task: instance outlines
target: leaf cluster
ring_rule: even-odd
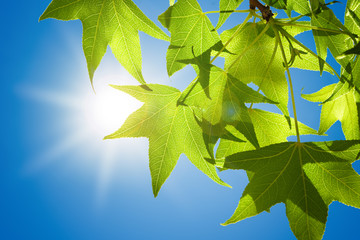
[[[156,197],[161,187],[174,169],[180,155],[185,154],[194,165],[216,183],[225,186],[230,186],[219,178],[217,170],[244,169],[248,174],[249,182],[233,215],[224,225],[231,224],[268,210],[277,203],[285,203],[290,226],[297,239],[321,239],[324,233],[329,204],[335,200],[360,209],[360,177],[350,165],[360,157],[360,63],[359,59],[360,13],[360,0],[347,0],[344,24],[335,15],[327,3],[323,0],[264,0],[268,7],[256,0],[250,0],[250,10],[237,10],[243,0],[219,0],[219,10],[204,13],[197,0],[170,0],[168,9],[158,17],[159,22],[169,31],[170,37],[152,21],[130,0],[53,0],[39,19],[53,18],[61,20],[81,20],[83,27],[83,47],[91,81],[108,45],[121,64],[142,85],[134,86],[111,86],[125,92],[144,103],[142,107],[129,116],[119,130],[105,138],[145,137],[149,139],[149,158],[153,192]],[[184,91],[164,85],[146,83],[141,71],[141,51],[138,31],[169,42],[166,57],[169,77],[188,65],[192,66],[197,76]],[[320,129],[315,130],[298,121],[290,68],[332,73],[338,77],[338,83],[329,85],[312,94],[302,94],[303,99],[321,104]],[[301,142],[301,135],[323,135],[336,121],[340,121],[346,140],[329,142]],[[231,14],[248,14],[244,22],[230,29],[219,31]],[[306,31],[312,31],[316,52],[297,40],[295,36]],[[253,107],[257,103],[273,104],[280,110],[280,114]],[[328,49],[341,68],[338,74],[327,61]],[[215,27],[207,16],[216,12],[220,17]],[[285,11],[289,18],[278,18],[271,11]],[[288,136],[297,136],[297,142],[288,142]],[[224,65],[215,64],[217,58],[224,58]],[[292,118],[289,113],[289,99],[294,113]]]

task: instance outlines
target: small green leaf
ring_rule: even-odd
[[[196,0],[178,0],[174,5],[169,7],[168,10],[159,16],[159,21],[171,32],[171,39],[167,54],[167,71],[170,76],[187,65],[184,61],[198,57],[198,59],[206,64],[210,62],[210,51],[215,45],[220,43],[220,38],[209,19],[205,14]]]
[[[168,177],[174,168],[180,155],[184,153],[195,166],[217,183],[225,186],[229,186],[220,179],[213,164],[208,161],[213,158],[209,153],[202,131],[190,107],[176,104],[182,92],[174,88],[163,85],[150,84],[139,86],[113,86],[117,89],[127,93],[145,103],[141,108],[129,116],[123,125],[119,130],[104,139],[109,139],[129,137],[145,137],[149,138],[149,156],[153,190],[156,197],[161,187]]]
[[[313,26],[318,27],[330,30],[313,30],[313,33],[317,51],[317,53],[321,59],[326,60],[327,54],[327,49],[329,49],[332,54],[337,60],[344,69],[349,62],[349,57],[342,57],[340,58],[347,49],[347,45],[345,44],[350,37],[344,32],[348,32],[347,28],[341,23],[330,9],[325,6],[323,6],[320,12],[312,15],[311,19],[311,23]],[[322,72],[324,65],[324,61],[319,61],[320,67],[320,71]]]
[[[286,213],[292,230],[298,240],[321,240],[325,230],[325,225],[327,220],[328,206],[332,201],[337,201],[360,209],[360,177],[350,165],[359,157],[360,147],[360,141],[335,141],[333,142],[282,143],[265,147],[258,150],[238,153],[227,157],[224,164],[224,168],[237,169],[243,169],[254,173],[248,184],[232,217],[226,221],[225,225],[237,222],[256,215],[270,208],[278,203],[286,203]]]
[[[109,44],[115,56],[125,69],[137,79],[141,83],[145,83],[141,70],[142,61],[141,56],[140,39],[139,41],[138,31],[142,31],[156,38],[168,40],[168,36],[150,20],[146,16],[131,0],[53,0],[39,19],[42,20],[49,18],[53,18],[61,20],[71,20],[80,19],[83,25],[83,47],[88,67],[91,83],[93,80],[94,73],[106,51],[107,46]]]
[[[337,120],[341,121],[343,131],[346,139],[351,140],[356,139],[360,139],[359,119],[356,99],[355,96],[355,89],[353,89],[339,97],[334,100],[325,102],[322,106],[320,121],[319,135],[325,133]],[[307,100],[315,102],[323,102],[329,98],[333,93],[333,92],[336,87],[336,83],[331,85],[327,86],[315,93],[311,94],[303,94],[302,97]]]

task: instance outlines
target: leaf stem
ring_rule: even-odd
[[[300,135],[299,131],[297,115],[296,108],[294,93],[292,81],[291,76],[289,69],[288,63],[286,57],[285,51],[280,37],[279,32],[275,24],[271,21],[277,40],[279,43],[283,59],[288,77],[289,84],[291,93],[292,105],[294,113],[295,126],[297,139],[297,142],[300,143]]]
[[[313,30],[329,32],[340,34],[344,34],[349,35],[352,39],[354,36],[354,35],[346,31],[340,30],[331,29],[319,27],[310,25],[296,24],[290,23],[293,21],[288,22],[284,22],[276,21],[277,26],[278,25],[287,26],[294,26],[298,27],[309,28]]]
[[[250,19],[253,16],[250,12],[244,21],[237,29],[234,33],[227,41],[223,46],[221,49],[210,62],[211,65],[216,59],[216,58],[220,56],[220,55],[231,42],[234,38],[246,24]]]
[[[279,28],[279,30],[282,34],[283,35],[287,37],[291,40],[297,44],[301,47],[303,48],[314,56],[324,61],[325,65],[329,67],[338,78],[340,81],[341,77],[339,75],[331,65],[324,60],[322,59],[315,53],[299,41],[296,39],[290,34],[285,30],[281,28]],[[276,22],[275,24],[277,24]]]
[[[275,20],[278,22],[278,21],[289,20],[284,23],[291,23],[296,21],[306,16],[304,15],[299,15],[299,16],[291,18],[292,17],[288,18],[283,18]]]

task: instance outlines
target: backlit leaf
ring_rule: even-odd
[[[232,75],[246,84],[251,82],[255,83],[268,98],[278,103],[277,105],[282,112],[287,116],[289,115],[287,107],[288,103],[288,86],[285,74],[285,69],[281,52],[276,41],[274,31],[270,28],[264,33],[267,24],[259,23],[248,23],[234,38],[234,39],[227,47],[229,54],[222,53],[225,58],[225,69]],[[291,67],[312,70],[317,70],[316,66],[318,59],[301,48],[297,46],[298,50],[302,51],[304,54],[294,60]],[[298,26],[288,26],[283,28],[288,32],[294,36],[306,30],[307,22],[300,22]],[[225,42],[232,36],[238,27],[226,31],[221,34],[222,41]],[[282,41],[287,55],[287,59],[291,60],[291,55],[289,49],[289,42],[284,38]],[[260,34],[264,34],[260,38]]]
[[[174,168],[180,155],[184,153],[195,166],[216,182],[222,185],[229,186],[218,177],[214,165],[207,160],[212,159],[212,157],[209,153],[202,131],[190,107],[176,104],[182,92],[174,88],[163,85],[150,84],[146,86],[113,86],[117,89],[127,93],[145,103],[141,108],[129,116],[121,128],[114,133],[106,137],[106,139],[122,138],[127,137],[145,137],[149,138],[149,156],[151,176],[154,195],[157,196],[160,189]]]
[[[339,120],[342,124],[342,128],[345,136],[348,140],[356,139],[360,139],[360,131],[358,121],[359,117],[358,115],[357,104],[355,96],[355,89],[353,89],[340,97],[339,97],[334,100],[325,102],[322,106],[320,121],[320,125],[319,132],[321,134],[325,133],[335,122]],[[310,101],[317,102],[323,102],[329,98],[332,94],[337,84],[333,84],[323,88],[318,92],[311,94],[303,94],[302,97]]]
[[[204,74],[200,76],[199,82],[205,81],[209,81],[206,87],[202,88],[204,84],[195,83],[194,85],[190,85],[183,93],[180,99],[185,104],[191,106],[195,106],[202,109],[202,117],[207,123],[212,124],[208,127],[212,128],[212,125],[219,125],[224,127],[227,125],[232,125],[246,137],[254,146],[258,147],[258,143],[256,137],[251,120],[246,107],[244,103],[275,103],[255,91],[240,81],[228,74],[218,67],[210,66],[209,69],[209,78]],[[208,134],[213,132],[209,129]]]
[[[159,21],[171,32],[171,39],[167,54],[167,71],[170,76],[187,65],[184,61],[198,57],[198,59],[205,63],[210,63],[210,51],[215,45],[220,43],[220,38],[209,19],[205,14],[196,0],[178,0],[174,5],[169,7],[168,10],[159,16]]]
[[[241,198],[236,210],[233,215],[225,224],[231,224],[256,215],[270,208],[278,203],[285,203],[287,216],[292,230],[298,240],[320,240],[324,234],[329,204],[333,201],[338,201],[354,207],[360,208],[360,177],[354,170],[350,164],[359,158],[360,146],[360,141],[337,141],[333,142],[283,143],[268,146],[259,150],[243,152],[228,156],[225,160],[224,167],[232,169],[243,169],[254,173]]]
[[[106,51],[109,44],[115,56],[125,69],[137,79],[141,83],[145,83],[141,70],[142,61],[141,56],[140,39],[139,41],[138,31],[142,31],[156,38],[168,40],[168,36],[150,20],[142,12],[131,0],[53,0],[40,18],[40,20],[51,18],[62,20],[71,20],[80,19],[83,25],[83,47],[88,66],[89,75],[92,83],[94,73]]]
[[[327,54],[327,49],[329,49],[332,54],[337,60],[344,69],[349,62],[349,57],[344,57],[338,58],[348,49],[345,43],[350,37],[346,34],[340,31],[347,31],[347,28],[341,23],[330,9],[325,6],[323,6],[320,12],[312,15],[311,20],[311,24],[314,26],[326,29],[330,29],[328,31],[324,30],[313,30],[313,33],[316,45],[317,53],[321,59],[326,60]],[[320,61],[320,71],[322,71],[324,65],[324,61]]]

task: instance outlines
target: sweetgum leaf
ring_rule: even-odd
[[[338,84],[325,87],[317,93],[302,96],[307,100],[317,102],[324,102],[322,109],[320,123],[320,132],[325,132],[338,120],[340,120],[342,124],[342,128],[346,139],[360,139],[360,135],[359,131],[360,127],[360,118],[359,114],[360,108],[359,94],[360,90],[360,62],[358,58],[351,62],[349,57],[345,58],[346,62],[341,65],[343,66],[341,78]],[[354,34],[360,35],[360,27],[359,22],[360,10],[358,1],[351,0],[347,2],[347,7],[345,17],[345,27]],[[344,48],[348,49],[354,46],[353,41],[350,37],[345,38],[342,36],[344,42],[336,44],[342,47],[340,51]]]
[[[243,1],[244,0],[220,0],[220,1],[219,5],[220,9],[219,19],[217,24],[216,29],[220,28],[225,22],[230,15],[231,15],[231,11],[233,11],[237,9]]]
[[[181,94],[180,90],[164,85],[151,84],[139,86],[113,86],[117,89],[127,93],[145,103],[141,108],[129,116],[123,125],[119,130],[104,139],[108,139],[130,137],[145,137],[149,138],[149,157],[152,180],[153,192],[156,197],[161,187],[171,173],[175,166],[180,155],[184,153],[195,166],[217,183],[225,186],[229,186],[220,179],[213,164],[207,161],[213,157],[209,154],[202,130],[197,121],[191,109],[186,106],[177,104],[179,98]]]
[[[170,76],[187,65],[184,61],[195,58],[205,63],[210,63],[210,52],[213,47],[220,43],[220,38],[209,19],[205,14],[196,0],[179,0],[172,6],[171,6],[162,14],[158,18],[162,25],[170,31],[171,35],[171,39],[167,54],[167,71]]]
[[[186,105],[198,107],[202,110],[201,115],[202,120],[209,124],[207,133],[214,136],[213,131],[217,132],[221,132],[223,128],[215,131],[214,126],[218,125],[224,127],[227,125],[232,125],[246,137],[255,147],[259,147],[251,120],[246,107],[244,103],[275,103],[268,99],[221,69],[212,65],[205,69],[209,72],[209,79],[206,74],[200,75],[199,80],[185,89],[179,100]],[[203,84],[197,82],[208,81],[207,85],[204,89]]]
[[[329,49],[332,54],[342,67],[346,68],[351,58],[342,54],[348,49],[346,44],[343,44],[350,38],[348,34],[328,31],[322,30],[313,30],[313,33],[317,51],[317,53],[321,59],[326,60],[327,54],[327,49]],[[312,15],[311,20],[311,24],[314,26],[337,31],[344,31],[348,32],[347,28],[339,21],[331,9],[327,8],[326,6],[322,6],[321,11],[317,13]],[[320,71],[322,72],[324,65],[324,61],[319,61],[320,67]]]
[[[94,73],[106,51],[107,46],[109,44],[115,56],[125,69],[141,83],[145,83],[141,70],[142,61],[141,56],[140,39],[139,41],[138,31],[142,31],[151,36],[164,40],[169,40],[168,36],[158,27],[130,0],[53,0],[40,18],[40,20],[51,18],[62,20],[71,20],[80,19],[83,25],[83,47],[88,67],[91,83],[93,80]]]
[[[323,235],[327,218],[329,204],[334,200],[360,209],[360,177],[350,165],[359,158],[360,146],[360,141],[335,141],[333,142],[283,143],[272,145],[253,151],[242,152],[229,156],[225,159],[224,167],[232,169],[243,169],[254,173],[241,198],[236,210],[231,218],[224,223],[225,225],[237,222],[256,215],[270,208],[278,203],[286,203],[286,213],[292,230],[298,240],[320,240]]]
[[[355,89],[350,90],[350,91],[334,100],[323,103],[321,112],[319,132],[321,134],[326,132],[337,120],[341,121],[343,131],[346,139],[351,140],[356,139],[360,139],[360,135],[358,109],[357,102],[355,96]],[[336,83],[331,85],[327,86],[315,93],[311,94],[302,94],[302,97],[307,100],[314,102],[323,102],[329,98],[333,93],[333,92],[336,87]]]
[[[249,109],[248,111],[255,130],[256,134],[260,147],[264,147],[269,145],[288,141],[287,140],[287,137],[296,135],[296,131],[294,127],[290,129],[289,125],[283,115],[270,112],[258,109]],[[235,153],[240,152],[251,150],[256,150],[249,142],[222,138],[220,142],[219,146],[216,152],[216,159],[222,159]],[[317,131],[309,127],[304,124],[299,122],[299,129],[300,135],[307,135],[312,134],[316,135]],[[234,128],[228,127],[227,130],[231,133],[238,139],[245,139],[243,135]],[[295,119],[291,118],[291,126],[294,126],[294,120]]]
[[[270,27],[259,39],[258,36],[265,30],[266,24],[260,23],[248,23],[234,38],[232,42],[227,46],[227,50],[232,54],[223,53],[221,56],[225,57],[225,69],[232,75],[246,84],[251,82],[255,83],[268,98],[278,103],[277,105],[284,115],[289,116],[287,107],[288,103],[288,86],[285,74],[285,68],[283,64],[283,58],[276,41],[274,32]],[[295,59],[291,67],[312,70],[317,70],[318,59],[297,45],[297,49],[305,53]],[[290,26],[282,28],[292,35],[296,35],[307,30],[304,26],[309,25],[309,22],[299,22],[299,26]],[[225,31],[221,34],[222,41],[225,42],[234,34],[238,27],[237,26],[229,30]],[[289,42],[284,38],[282,41],[288,61],[291,57],[289,47]],[[281,26],[276,27],[281,28]]]
[[[334,90],[332,94],[325,102],[335,100],[340,97],[346,94],[355,89],[354,93],[359,95],[360,89],[360,62],[358,57],[353,60],[354,61],[349,61],[346,66],[346,68],[343,68],[341,78]],[[345,16],[345,27],[354,34],[359,35],[360,33],[360,22],[359,18],[360,14],[360,10],[359,5],[357,1],[351,1],[353,0],[347,2],[347,6]],[[356,54],[358,49],[359,43],[354,46],[353,40],[349,37],[344,44],[349,50],[345,51],[344,54]]]

